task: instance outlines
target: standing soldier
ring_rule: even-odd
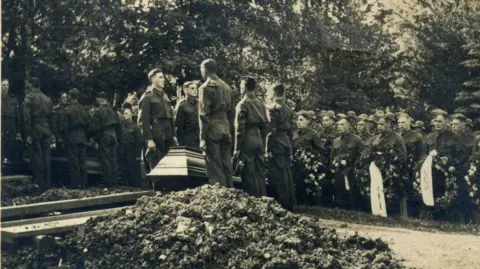
[[[88,142],[86,135],[86,130],[89,126],[91,120],[90,116],[83,106],[78,101],[80,93],[79,89],[73,88],[68,93],[68,97],[70,101],[70,105],[64,110],[61,116],[61,121],[59,134],[66,139],[64,141],[66,148],[66,156],[69,164],[70,184],[72,188],[84,188],[88,185],[86,169],[86,149]]]
[[[222,80],[217,75],[217,66],[215,60],[211,59],[202,61],[201,70],[202,77],[206,80],[199,90],[199,107],[200,129],[200,149],[205,152],[205,156],[207,169],[207,175],[211,183],[219,183],[224,186],[229,187],[233,187],[232,176],[233,171],[231,162],[232,150],[231,123],[234,116],[234,98],[232,89]]]
[[[376,135],[377,131],[377,119],[375,115],[370,115],[365,121],[367,128],[372,136]],[[366,143],[365,143],[366,145],[368,144]]]
[[[17,98],[9,92],[9,81],[6,79],[2,79],[2,110],[1,114],[2,120],[1,126],[2,142],[2,151],[1,162],[9,162],[15,159],[15,141],[21,139],[20,116],[19,106]]]
[[[359,157],[364,148],[364,145],[360,137],[353,134],[351,124],[347,119],[342,119],[337,124],[338,129],[340,136],[333,141],[331,153],[331,159],[330,163],[334,164],[338,164],[338,166],[333,165],[335,170],[334,189],[335,204],[340,207],[348,209],[352,209],[355,207],[358,209],[363,209],[365,202],[362,201],[359,186],[354,177],[353,169],[355,162]],[[346,161],[343,164],[342,161]]]
[[[295,190],[291,169],[292,161],[292,140],[293,136],[291,123],[292,125],[293,111],[287,105],[284,98],[285,92],[285,87],[281,84],[277,84],[272,87],[271,92],[273,99],[267,108],[270,121],[271,132],[267,136],[267,153],[269,157],[268,167],[269,171],[268,177],[273,187],[277,201],[285,208],[291,210],[296,203]]]
[[[68,105],[68,97],[66,92],[61,92],[59,95],[59,100],[58,104],[53,107],[53,118],[55,125],[56,123],[56,128],[57,132],[59,132],[62,128],[61,124],[62,124],[61,118],[64,112]],[[63,141],[67,138],[61,135],[63,134],[60,133],[56,133],[57,141],[57,150],[60,149],[63,151],[65,146],[65,141]]]
[[[40,82],[38,78],[34,77],[29,80],[28,85],[31,90],[29,94],[25,97],[24,104],[24,123],[26,140],[30,151],[31,163],[34,180],[41,190],[44,190],[50,187],[51,183],[51,149],[55,144],[55,127],[52,114],[53,112],[53,104],[50,98],[40,91]]]
[[[425,129],[426,131],[425,124],[423,121],[416,121],[414,125],[412,125],[412,129],[416,132],[422,135],[422,136],[425,141],[426,136]]]
[[[468,118],[467,117],[466,126],[466,133],[471,134],[473,133],[473,130],[474,128],[472,119]]]
[[[100,162],[102,169],[104,183],[108,186],[113,186],[117,184],[117,148],[118,142],[117,137],[119,137],[121,128],[120,122],[117,114],[111,105],[107,101],[107,96],[105,92],[101,92],[97,94],[96,100],[98,107],[95,111],[93,118],[94,120],[94,126],[95,134],[99,149],[100,155]]]
[[[140,162],[142,149],[144,142],[140,129],[133,120],[133,112],[131,108],[125,108],[123,114],[123,126],[120,141],[120,163],[122,179],[122,182],[128,186],[135,187],[140,187],[142,182],[141,168],[141,164]]]
[[[173,112],[170,103],[170,101],[164,91],[165,81],[165,77],[160,69],[154,69],[147,74],[151,84],[139,102],[140,111],[138,121],[142,130],[143,136],[147,143],[148,150],[152,154],[147,154],[146,158],[152,170],[168,152],[169,148],[175,144],[174,133]]]
[[[364,144],[368,145],[369,144],[371,139],[374,136],[370,133],[370,129],[367,126],[367,122],[365,121],[369,118],[365,119],[360,119],[357,124],[357,131],[359,136],[362,140]]]
[[[186,98],[180,101],[175,113],[175,121],[176,133],[178,140],[180,146],[185,146],[193,148],[199,148],[199,130],[198,107],[198,85],[196,81],[191,81],[184,84],[184,90],[186,94]]]
[[[333,140],[339,136],[337,131],[335,129],[336,119],[334,111],[328,111],[326,116],[323,117],[323,124],[324,130],[319,136],[324,149],[325,149],[326,159],[330,161],[330,156]],[[324,181],[324,186],[323,184],[322,189],[321,204],[324,206],[332,206],[333,200],[333,187],[329,181]]]
[[[473,134],[467,132],[467,119],[464,115],[460,114],[455,114],[453,115],[452,116],[452,120],[451,127],[453,132],[459,135],[462,139],[462,141],[466,148],[469,154],[471,154],[473,150],[475,142],[475,138]]]
[[[237,105],[236,109],[235,126],[235,138],[234,157],[242,161],[245,165],[241,173],[242,183],[244,191],[253,196],[259,197],[266,196],[266,189],[264,168],[265,166],[265,141],[267,133],[267,129],[268,121],[266,108],[262,101],[257,98],[255,93],[256,87],[256,80],[252,77],[246,77],[241,80],[240,88],[243,98]]]

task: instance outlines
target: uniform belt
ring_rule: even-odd
[[[171,121],[171,119],[153,119],[152,122],[154,124],[163,123],[167,123]]]

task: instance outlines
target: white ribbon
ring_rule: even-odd
[[[344,176],[346,190],[350,190],[350,187],[347,175]]]
[[[370,182],[370,194],[372,214],[374,215],[378,215],[383,217],[387,217],[386,204],[385,197],[383,189],[383,180],[381,172],[373,161],[370,165],[369,169],[371,181]]]
[[[428,206],[434,206],[433,186],[432,177],[432,172],[433,156],[436,156],[436,151],[432,151],[426,158],[426,159],[422,165],[420,172],[420,187],[422,194],[422,199],[425,205]]]

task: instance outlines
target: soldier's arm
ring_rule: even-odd
[[[465,164],[468,160],[470,152],[469,153],[466,146],[463,142],[459,136],[456,143],[454,145],[454,151],[456,156],[451,156],[456,159],[459,164]]]
[[[245,126],[247,113],[245,109],[243,108],[241,104],[240,103],[237,107],[236,112],[234,123],[235,129],[235,148],[234,146],[235,151],[239,151],[242,147],[245,130]]]
[[[59,136],[56,123],[53,114],[53,103],[49,97],[47,103],[43,105],[48,106],[50,112],[48,116],[47,116],[48,118],[49,126],[52,133],[55,138],[58,138]]]
[[[20,105],[17,100],[16,104],[15,113],[15,122],[16,126],[17,134],[20,134],[21,132],[21,116]]]
[[[24,111],[24,125],[25,137],[27,137],[27,138],[32,136],[31,121],[32,120],[31,115],[31,98],[30,96],[26,96],[25,98],[23,107]]]
[[[399,135],[398,140],[398,146],[399,154],[401,154],[400,158],[401,157],[404,158],[407,156],[406,145],[405,146],[405,142]]]
[[[142,151],[144,144],[144,140],[141,131],[139,127],[135,127],[137,128],[134,128],[134,134],[136,146],[137,151]],[[137,157],[139,157],[138,155]]]
[[[416,145],[416,156],[415,154],[416,160],[414,161],[419,161],[425,153],[425,144],[423,140],[424,139],[420,137],[417,142]]]
[[[183,136],[184,138],[184,129],[185,115],[184,110],[183,110],[181,105],[177,107],[174,118],[175,118],[174,122],[175,132],[176,137],[179,139],[179,143],[182,145],[184,145]]]
[[[145,140],[152,140],[151,126],[150,122],[151,122],[150,114],[151,106],[150,98],[146,96],[145,97],[142,104],[141,111],[141,121],[143,136]]]
[[[122,131],[122,127],[123,129],[121,122],[122,124],[122,121],[121,116],[117,113],[115,113],[116,117],[115,131],[116,131],[117,140],[120,140],[121,135]]]
[[[268,118],[270,122],[269,127],[269,132],[266,138],[266,151],[269,153],[273,145],[273,138],[275,137],[276,133],[277,124],[276,120],[277,116],[274,114],[276,113],[274,109],[268,109],[267,112]]]
[[[321,141],[320,137],[318,136],[316,132],[314,132],[314,134],[312,138],[312,141],[314,149],[319,150],[323,150],[325,153],[325,149],[322,144]]]
[[[201,140],[206,140],[210,124],[210,122],[208,116],[210,112],[211,99],[209,95],[210,90],[209,92],[208,86],[206,87],[200,88],[199,97],[199,118],[200,136]]]

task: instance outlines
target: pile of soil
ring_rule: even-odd
[[[140,191],[137,189],[126,187],[102,188],[75,189],[57,188],[49,189],[43,193],[39,193],[37,185],[30,184],[15,188],[16,193],[12,192],[12,186],[11,188],[6,190],[6,198],[4,195],[5,186],[11,186],[9,185],[2,186],[2,206],[8,206],[28,204],[73,199],[77,199],[105,195],[135,191]]]
[[[6,253],[5,255],[20,257],[13,262],[4,259],[4,268],[47,268],[51,266],[63,268],[207,268],[260,268],[264,269],[283,268],[287,269],[304,268],[326,268],[330,269],[351,268],[375,269],[386,268],[404,268],[392,255],[388,245],[380,240],[373,240],[356,235],[347,237],[338,235],[334,230],[323,226],[314,219],[296,214],[285,210],[271,198],[253,198],[239,190],[223,188],[219,186],[206,185],[199,188],[152,197],[144,197],[138,200],[136,205],[109,215],[92,219],[68,237],[60,240],[50,239],[50,244],[33,248],[19,250],[15,253]]]
[[[41,194],[41,190],[39,189],[38,185],[30,183],[20,182],[12,182],[6,183],[2,182],[1,189],[1,206],[9,206],[13,205],[12,200],[18,197],[27,196],[36,196]]]

